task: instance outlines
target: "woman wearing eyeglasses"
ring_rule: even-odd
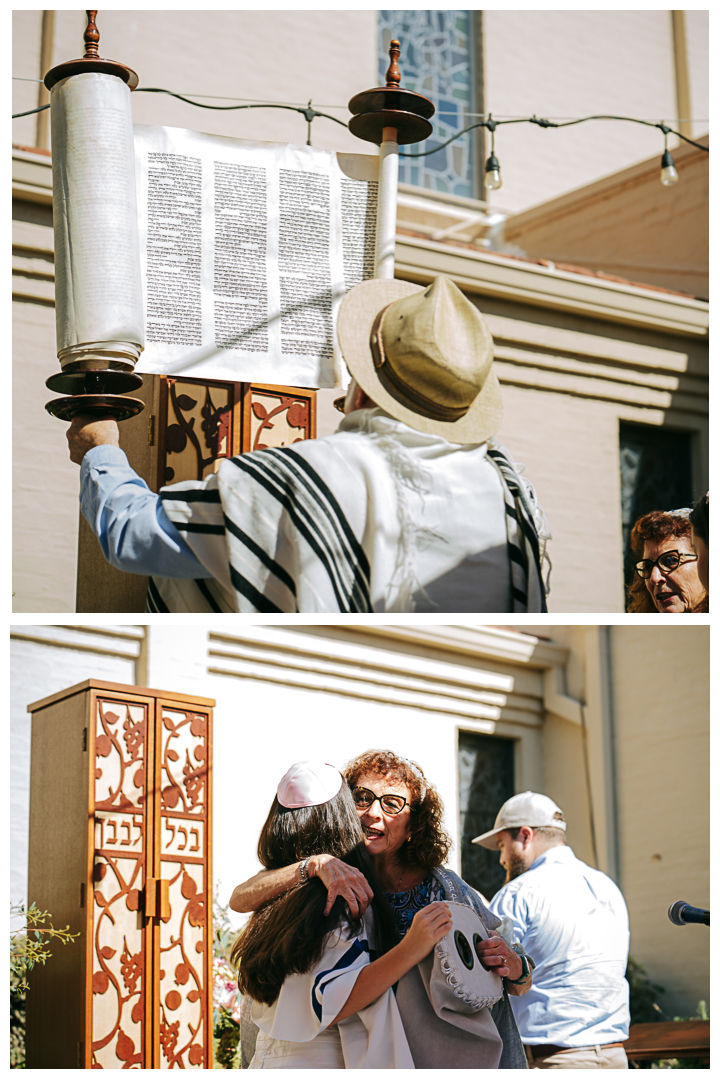
[[[307,876],[308,853],[318,846],[344,860],[372,881],[376,881],[349,787],[339,771],[328,763],[303,761],[292,766],[282,778],[258,842],[258,857],[270,872],[299,854],[302,858],[301,889],[286,890],[255,912],[233,946],[230,960],[238,969],[238,985],[252,1000],[252,1019],[260,1030],[249,1068],[414,1068],[392,986],[432,950],[433,945],[453,927],[448,906],[441,902],[428,907],[399,944],[394,930],[392,913],[380,890],[363,916],[350,917],[341,901],[325,916],[325,889]]]
[[[630,538],[630,545],[636,557],[634,579],[628,590],[628,611],[635,613],[659,612],[674,613],[709,612],[708,596],[698,576],[697,555],[692,545],[692,530],[689,508],[671,512],[657,511],[644,515],[634,524]]]
[[[401,941],[412,927],[415,915],[442,899],[474,907],[490,936],[478,947],[483,965],[504,979],[506,992],[520,997],[530,989],[532,977],[530,961],[496,932],[501,921],[487,909],[476,892],[457,875],[442,865],[452,843],[442,827],[443,806],[438,793],[417,764],[388,751],[368,751],[351,761],[343,773],[349,785],[377,882],[394,914],[395,929]],[[364,875],[321,849],[315,855],[278,869],[262,872],[235,889],[229,906],[237,911],[257,910],[262,904],[302,882],[305,876],[319,878],[328,889],[325,914],[332,910],[336,896],[345,897],[351,915],[358,917],[374,895]],[[491,1049],[483,1047],[479,1038],[472,1054],[473,1065],[452,1065],[452,1047],[461,1042],[457,1030],[447,1025],[447,1043],[434,1032],[426,1042],[418,1025],[408,1030],[415,1068],[451,1067],[526,1068],[527,1063],[507,995],[491,1009],[491,1015],[502,1042],[501,1060],[490,1060]]]

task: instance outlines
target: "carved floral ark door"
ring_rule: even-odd
[[[94,778],[92,870],[93,896],[87,908],[93,931],[87,935],[92,999],[87,1011],[89,1059],[85,1068],[211,1068],[211,967],[209,813],[210,709],[179,706],[178,701],[96,693],[94,700]]]

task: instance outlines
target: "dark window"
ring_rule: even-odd
[[[499,863],[499,853],[471,843],[473,838],[491,829],[501,805],[514,794],[514,740],[466,732],[459,734],[459,793],[461,849],[461,877],[490,900],[505,881],[505,872]]]
[[[669,511],[692,505],[691,456],[691,433],[635,424],[620,421],[620,461],[625,585],[632,583],[635,558],[629,546],[630,531],[634,523],[644,514],[657,510]]]

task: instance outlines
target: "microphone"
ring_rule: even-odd
[[[677,901],[668,909],[668,917],[673,924],[681,926],[692,923],[710,925],[710,911],[693,907],[683,901]]]

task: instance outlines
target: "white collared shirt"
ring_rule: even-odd
[[[518,939],[536,964],[531,990],[523,996],[510,999],[523,1043],[531,1045],[548,1044],[571,1047],[611,1043],[627,1039],[629,1024],[629,987],[625,977],[629,945],[629,923],[626,905],[620,890],[608,876],[578,860],[570,847],[562,845],[547,850],[534,861],[530,869],[504,886],[494,897],[489,907],[497,916],[512,918]]]

